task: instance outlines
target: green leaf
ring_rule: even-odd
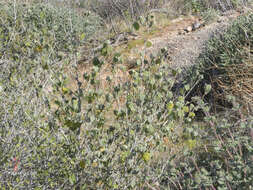
[[[155,64],[159,64],[158,65],[162,63],[162,61],[159,57],[157,60],[156,58]]]
[[[78,99],[74,98],[72,98],[72,107],[75,112],[78,112],[79,110],[79,106]]]
[[[102,48],[101,53],[104,57],[105,56],[107,55],[107,48],[105,47],[106,48]]]
[[[135,112],[135,108],[133,103],[130,103],[126,106],[128,106],[129,111],[134,112]]]
[[[147,49],[148,48],[152,46],[152,42],[151,41],[147,41],[146,44]]]
[[[149,161],[151,157],[149,152],[145,152],[142,156],[142,159],[146,162],[148,162]]]
[[[117,63],[121,60],[120,59],[121,54],[120,53],[116,53],[113,58],[113,62],[116,63]]]
[[[196,147],[197,143],[196,140],[188,139],[190,140],[188,140],[185,142],[187,147],[191,150]]]
[[[93,61],[93,65],[96,66],[100,66],[101,64],[100,60],[96,57],[94,57]]]
[[[80,35],[80,39],[81,41],[84,40],[85,36],[85,33],[83,33]]]
[[[155,131],[154,127],[151,125],[146,125],[145,128],[145,132],[149,134],[153,134]]]
[[[190,112],[189,115],[189,117],[194,118],[195,117],[195,113],[194,112]]]
[[[88,73],[84,73],[83,76],[84,79],[88,82],[90,78],[90,75]]]
[[[188,91],[190,90],[190,85],[188,84],[184,86],[185,90]]]
[[[171,100],[167,105],[167,109],[170,110],[172,110],[174,106],[174,104]]]
[[[129,156],[130,152],[128,151],[124,151],[126,152],[122,152],[120,156],[120,160],[123,164],[125,162],[127,157]]]
[[[170,98],[173,98],[173,93],[170,91],[167,92],[168,98],[172,99]]]
[[[74,131],[80,128],[82,123],[80,122],[78,122],[70,120],[66,120],[65,122],[65,126],[67,126],[70,130]]]
[[[134,22],[133,25],[134,29],[138,31],[140,28],[140,26],[138,22]]]
[[[85,161],[83,160],[81,160],[79,164],[81,168],[83,168],[84,170],[85,166]]]
[[[174,69],[172,69],[172,75],[175,76],[176,76],[178,72]]]
[[[212,85],[207,85],[206,83],[205,88],[205,95],[209,93],[210,92],[212,87],[210,86]]]
[[[69,89],[65,87],[62,87],[62,90],[64,94],[67,94],[69,91]]]
[[[73,174],[69,176],[69,180],[72,185],[74,185],[76,181],[76,179],[75,174]]]
[[[139,58],[136,62],[136,63],[139,67],[141,64],[141,60]]]
[[[187,113],[189,112],[189,107],[187,106],[183,106],[183,111]]]

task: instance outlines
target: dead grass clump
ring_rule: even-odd
[[[243,59],[241,64],[234,64],[227,68],[227,73],[226,77],[223,77],[223,80],[216,78],[215,81],[221,88],[223,88],[227,95],[228,93],[232,94],[238,97],[238,100],[240,100],[240,103],[244,105],[244,107],[247,111],[252,112],[251,108],[253,105],[253,60],[251,55],[244,60]]]

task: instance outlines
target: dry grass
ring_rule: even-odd
[[[237,64],[229,65],[229,67],[226,67],[226,76],[221,79],[217,78],[213,81],[218,84],[220,88],[225,90],[225,94],[232,94],[237,97],[241,104],[243,105],[244,111],[252,113],[253,101],[253,58],[252,56],[253,52],[251,48],[249,47],[245,47],[246,56],[243,60],[242,58],[241,64]],[[217,94],[219,93],[215,94],[219,97],[225,95],[223,94]]]

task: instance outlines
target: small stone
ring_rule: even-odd
[[[217,22],[219,23],[223,22],[223,19],[222,18],[218,18]]]
[[[177,33],[180,35],[184,35],[185,33],[185,31],[183,30],[181,30]]]
[[[192,30],[196,30],[200,28],[201,27],[201,23],[199,21],[195,21],[197,22],[194,22],[192,26]]]
[[[185,30],[187,32],[191,32],[192,30],[192,26],[188,26]]]

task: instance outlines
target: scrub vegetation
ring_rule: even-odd
[[[150,189],[154,190],[171,189],[218,189],[242,189],[253,190],[253,23],[252,2],[244,0],[150,0],[143,1],[129,0],[114,0],[44,1],[35,0],[21,1],[0,1],[0,181],[0,189],[104,189]],[[148,54],[142,49],[133,53],[137,55],[130,67],[127,59],[117,49],[120,40],[119,35],[155,31],[153,27],[166,23],[180,16],[196,15],[202,18],[206,25],[217,21],[218,16],[234,10],[241,13],[222,33],[215,34],[206,42],[205,47],[193,65],[178,67],[168,62],[170,55],[167,47],[157,49],[157,54]],[[127,42],[127,53],[140,46],[153,47],[152,41],[141,39],[132,39]],[[162,18],[161,23],[155,18]]]

